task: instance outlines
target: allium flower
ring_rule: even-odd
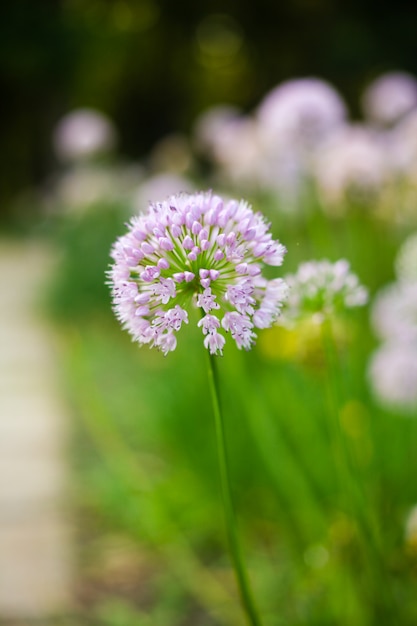
[[[235,185],[249,187],[258,185],[262,177],[262,173],[265,159],[259,139],[257,126],[253,118],[249,116],[243,116],[230,122],[228,126],[224,129],[223,134],[218,138],[214,154],[217,165],[220,169],[220,173]]]
[[[59,157],[65,160],[76,160],[88,158],[102,152],[106,152],[114,148],[116,141],[116,132],[112,122],[103,114],[98,111],[91,109],[77,109],[63,117],[59,122],[55,130],[53,139],[56,152]]]
[[[289,289],[288,298],[284,306],[280,322],[285,325],[290,325],[307,315],[315,314],[316,321],[321,321],[325,316],[342,311],[345,309],[364,305],[367,301],[368,296],[367,291],[359,282],[358,277],[350,271],[350,266],[347,260],[342,259],[334,263],[327,260],[306,262],[301,264],[295,274],[286,276],[285,280]]]
[[[417,81],[415,77],[405,72],[393,72],[381,75],[369,85],[363,94],[362,103],[365,115],[370,120],[382,125],[390,125],[396,122],[405,115],[409,113],[412,109],[417,107]]]
[[[292,211],[296,209],[305,187],[306,181],[310,178],[311,158],[328,136],[345,123],[346,108],[338,93],[327,82],[314,78],[304,78],[284,82],[269,92],[260,104],[256,113],[258,142],[261,146],[260,156],[259,177],[263,188],[267,187],[276,193],[283,200],[283,204]]]
[[[344,102],[336,90],[329,84],[321,79],[313,78],[304,78],[286,81],[267,94],[259,107],[257,115],[260,127],[267,142],[277,145],[283,144],[289,147],[309,151],[317,147],[317,145],[345,121],[347,113]]]
[[[55,178],[44,197],[45,207],[50,212],[61,211],[65,210],[76,213],[82,213],[94,205],[104,205],[115,202],[129,202],[133,193],[142,174],[139,166],[130,167],[115,165],[110,166],[105,164],[79,163]]]
[[[324,208],[332,208],[345,199],[351,197],[373,197],[381,188],[387,177],[387,163],[383,148],[384,144],[379,136],[364,126],[356,125],[347,125],[333,134],[328,141],[324,143],[315,157],[313,164],[314,175],[318,185],[319,191],[325,201],[331,204]]]
[[[217,107],[201,117],[195,129],[197,148],[206,155],[210,155],[220,177],[235,185],[250,187],[256,186],[260,183],[265,162],[256,122],[252,116],[240,114],[234,109],[223,107]]]
[[[372,389],[380,402],[390,408],[395,408],[405,411],[413,411],[417,409],[417,344],[413,345],[395,341],[384,343],[372,356],[368,368],[368,374]]]
[[[417,232],[409,236],[402,245],[397,255],[395,262],[396,273],[400,281],[407,282],[417,282]]]
[[[417,107],[391,129],[386,132],[389,138],[390,149],[388,155],[390,165],[394,174],[405,176],[411,176],[414,180],[415,185],[415,178],[417,155]]]
[[[229,127],[241,118],[242,114],[240,110],[230,105],[220,105],[210,108],[202,112],[197,119],[193,129],[194,143],[197,151],[204,155],[209,155],[213,158],[217,159],[218,151],[225,131],[228,132]]]
[[[404,343],[413,342],[417,342],[417,282],[402,282],[389,285],[380,291],[375,298],[371,311],[371,321],[374,329],[378,336],[382,339],[390,341],[399,341]]]
[[[280,278],[268,280],[261,275],[263,264],[280,266],[286,250],[281,243],[273,240],[267,223],[260,213],[255,213],[245,201],[225,200],[209,192],[202,193],[173,195],[163,202],[151,203],[146,212],[130,220],[128,233],[117,240],[112,250],[114,263],[108,273],[116,316],[137,342],[157,347],[165,354],[175,349],[177,342],[177,333],[188,320],[187,306],[191,302],[200,309],[201,318],[198,324],[204,336],[204,344],[211,354],[221,354],[225,343],[224,332],[229,332],[239,348],[249,349],[256,337],[255,329],[271,325],[278,315],[286,293],[285,283]]]

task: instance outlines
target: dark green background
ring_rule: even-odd
[[[417,6],[407,2],[383,3],[376,0],[355,0],[340,2],[325,0],[258,0],[254,1],[214,0],[6,0],[0,8],[0,134],[2,143],[0,177],[0,214],[7,214],[9,200],[21,189],[43,180],[54,164],[50,132],[59,117],[73,107],[90,106],[102,109],[114,119],[121,136],[120,152],[128,157],[140,158],[158,138],[171,131],[189,131],[196,114],[210,104],[228,101],[250,111],[268,90],[282,80],[296,76],[317,75],[331,81],[347,99],[354,118],[359,114],[358,97],[363,86],[380,72],[398,68],[417,74]],[[238,54],[202,60],[197,43],[197,34],[206,17],[220,13],[225,15],[243,39]]]

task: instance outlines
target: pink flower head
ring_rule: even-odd
[[[111,254],[114,262],[108,273],[112,290],[113,308],[118,319],[138,343],[159,347],[165,354],[175,349],[177,342],[176,334],[188,320],[187,307],[191,303],[201,311],[201,319],[197,325],[202,329],[204,346],[213,354],[221,354],[225,343],[224,332],[229,332],[239,348],[249,349],[256,337],[255,328],[264,328],[275,322],[286,295],[286,284],[280,279],[268,280],[261,275],[263,264],[280,266],[286,251],[282,244],[272,238],[268,225],[261,213],[255,213],[245,201],[225,200],[209,191],[200,193],[172,195],[162,202],[151,203],[145,213],[131,219],[127,234],[119,238],[113,246]]]
[[[370,83],[364,92],[362,99],[362,105],[366,118],[380,126],[389,126],[395,124],[401,119],[408,115],[412,110],[417,108],[417,80],[413,75],[400,71],[396,71],[383,74]]]
[[[87,159],[101,153],[111,151],[115,146],[117,137],[115,129],[110,119],[100,112],[93,109],[78,109],[69,113],[62,118],[55,129],[53,138],[55,150],[58,156],[64,160],[74,161],[78,160]]]
[[[335,130],[344,124],[347,116],[346,106],[339,94],[330,84],[320,79],[311,77],[288,80],[282,83],[270,91],[265,97],[258,108],[257,115],[261,133],[264,137],[267,144],[284,145],[288,152],[289,148],[309,152],[314,149]]]

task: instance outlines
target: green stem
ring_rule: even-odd
[[[379,529],[373,516],[365,493],[359,481],[351,450],[340,421],[340,410],[343,404],[343,379],[332,327],[331,320],[327,318],[322,327],[324,348],[326,357],[328,373],[328,392],[333,424],[338,464],[338,470],[342,485],[346,485],[347,496],[350,500],[350,512],[355,518],[362,535],[363,544],[369,555],[368,565],[372,574],[372,583],[376,588],[374,599],[376,612],[380,615],[389,615],[390,623],[394,626],[397,622],[397,615],[391,581],[379,534]],[[384,588],[384,593],[379,592]]]
[[[248,576],[243,559],[239,542],[235,515],[231,493],[230,477],[226,447],[224,423],[221,410],[219,397],[217,372],[215,360],[215,356],[208,353],[208,376],[214,414],[216,435],[224,512],[229,545],[234,569],[242,603],[248,619],[248,623],[252,626],[262,626],[262,624],[254,604]]]

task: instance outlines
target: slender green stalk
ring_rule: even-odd
[[[378,615],[389,616],[390,622],[393,626],[397,623],[397,614],[391,581],[379,534],[379,529],[369,507],[366,495],[358,480],[351,451],[340,422],[340,410],[343,403],[342,376],[330,318],[324,322],[322,329],[323,344],[326,356],[328,373],[328,392],[337,456],[339,476],[346,488],[346,495],[350,500],[350,513],[354,516],[362,534],[363,544],[369,556],[368,563],[372,577],[370,583],[376,587],[373,598]],[[384,593],[379,592],[384,588]]]
[[[367,546],[375,547],[377,539],[377,530],[375,522],[371,517],[366,496],[359,482],[351,449],[347,440],[340,421],[340,411],[343,404],[343,386],[342,381],[343,377],[335,343],[331,321],[327,318],[322,325],[322,336],[327,366],[327,373],[328,395],[332,432],[334,439],[337,467],[342,484],[346,491],[346,495],[350,502],[350,513],[356,515],[358,523],[366,538]]]
[[[221,483],[225,520],[232,561],[243,607],[246,613],[248,623],[252,626],[263,626],[254,604],[248,576],[242,555],[238,537],[236,521],[231,492],[230,477],[227,455],[224,424],[220,405],[218,379],[216,365],[215,361],[216,357],[208,353],[208,375],[214,415]]]

